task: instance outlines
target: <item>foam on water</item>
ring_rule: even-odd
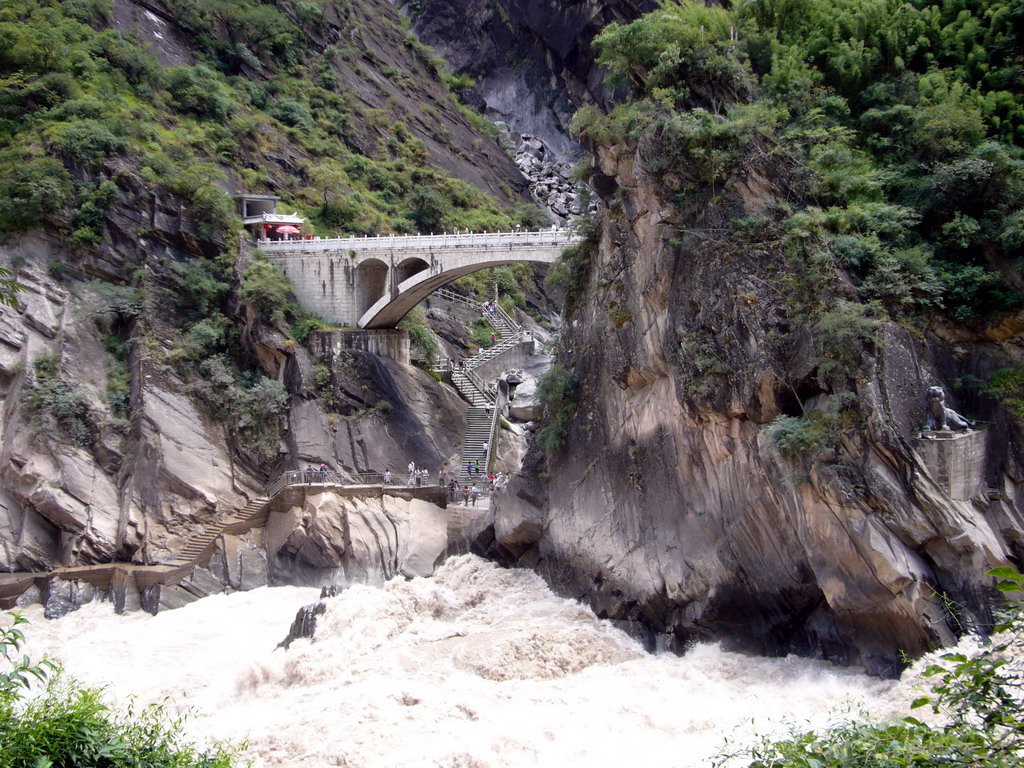
[[[743,743],[755,733],[782,733],[790,723],[823,727],[845,708],[865,709],[880,717],[898,713],[908,699],[901,686],[810,660],[750,658],[702,644],[683,657],[646,654],[634,641],[575,602],[555,597],[532,571],[503,570],[472,555],[449,559],[431,579],[397,580],[378,588],[356,586],[329,600],[313,641],[298,640],[289,651],[275,650],[299,607],[317,599],[317,589],[269,588],[209,598],[153,617],[143,613],[115,616],[109,605],[89,605],[59,621],[47,622],[36,607],[28,612],[31,653],[49,652],[85,682],[106,685],[114,703],[134,696],[143,703],[167,698],[195,715],[189,725],[196,736],[248,741],[257,766],[381,766],[533,766],[575,760],[589,766],[655,765],[706,766],[726,738]]]

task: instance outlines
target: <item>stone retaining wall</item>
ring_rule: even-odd
[[[379,329],[375,330],[353,330],[313,331],[310,336],[310,342],[314,355],[329,362],[340,355],[343,350],[357,350],[389,358],[404,364],[410,364],[410,339],[407,331],[395,329]]]

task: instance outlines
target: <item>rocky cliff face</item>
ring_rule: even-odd
[[[136,167],[137,157],[124,153],[99,158],[89,168],[66,161],[83,187],[108,179],[112,202],[100,214],[97,242],[82,244],[69,238],[71,213],[58,212],[44,227],[6,237],[0,248],[0,261],[24,287],[17,307],[0,309],[0,393],[3,411],[0,450],[0,571],[46,571],[54,567],[118,561],[148,563],[164,560],[198,530],[243,508],[279,470],[324,461],[343,472],[396,470],[412,460],[436,470],[459,448],[466,404],[422,370],[354,351],[340,360],[315,361],[286,328],[239,299],[238,288],[253,255],[245,241],[218,242],[198,229],[193,201],[162,186]],[[466,123],[435,73],[427,78],[424,48],[407,35],[390,5],[358,5],[361,21],[355,25],[332,5],[306,47],[316,52],[333,44],[347,49],[322,80],[339,83],[354,105],[345,141],[375,158],[388,153],[377,144],[392,133],[380,114],[404,118],[407,131],[422,140],[424,167],[441,168],[507,202],[520,198],[526,184],[510,157]],[[191,65],[200,57],[176,20],[177,4],[118,2],[105,23],[141,44],[163,65]],[[195,278],[218,297],[211,313],[241,374],[236,383],[178,364],[201,310],[184,283]],[[267,425],[272,444],[255,453],[238,435],[248,427],[216,406],[215,390],[267,380],[281,384],[287,403]],[[246,164],[262,173],[261,182],[286,195],[307,182],[308,155],[287,133],[266,125],[269,156],[256,148]],[[236,191],[244,184],[230,171],[217,182]],[[255,65],[242,72],[258,82],[267,72]],[[197,367],[211,354],[193,354]]]
[[[537,137],[553,152],[556,162],[564,163],[580,156],[579,145],[569,137],[568,124],[578,105],[607,102],[612,93],[603,83],[603,75],[594,65],[590,43],[596,33],[611,21],[629,21],[657,5],[646,0],[621,0],[562,3],[549,0],[501,0],[495,3],[474,3],[463,0],[432,1],[406,4],[406,10],[414,19],[414,28],[426,42],[436,47],[457,72],[469,74],[477,83],[466,95],[484,109],[490,118],[507,123],[515,132]]]
[[[695,638],[719,638],[762,653],[796,652],[865,665],[884,675],[896,671],[900,652],[919,653],[987,619],[988,569],[1019,557],[1024,525],[1016,433],[992,403],[979,399],[971,408],[994,425],[973,438],[988,450],[982,488],[967,500],[953,499],[935,480],[912,443],[925,420],[923,390],[969,372],[982,377],[999,365],[1000,345],[977,335],[953,340],[939,327],[921,333],[889,323],[867,367],[856,377],[857,414],[829,451],[785,457],[765,439],[765,426],[780,414],[800,416],[802,404],[831,407],[815,376],[811,339],[787,320],[786,267],[777,243],[729,244],[714,237],[730,219],[766,212],[788,193],[784,169],[753,148],[728,188],[684,215],[667,202],[685,179],[656,177],[644,171],[645,144],[597,148],[593,181],[604,202],[595,244],[572,263],[585,287],[578,308],[564,324],[559,361],[578,375],[577,407],[562,448],[547,459],[536,445],[526,460],[531,469],[499,503],[492,550],[512,561],[534,565],[556,585],[593,605],[599,615],[621,621],[653,646],[681,649]]]
[[[127,365],[132,386],[125,407],[131,420],[120,421],[107,397],[115,359],[107,351],[109,306],[100,295],[102,284],[52,276],[46,266],[69,256],[55,240],[31,235],[3,249],[6,265],[17,259],[16,276],[27,287],[19,309],[2,309],[3,349],[3,507],[0,511],[0,569],[11,571],[44,571],[57,566],[119,561],[143,563],[163,561],[200,528],[232,513],[263,492],[267,481],[280,468],[326,461],[333,467],[354,472],[403,467],[410,459],[437,468],[459,448],[465,403],[421,370],[359,352],[334,362],[329,385],[318,384],[309,353],[277,331],[254,324],[248,329],[247,346],[255,363],[287,386],[288,406],[282,416],[280,448],[270,460],[256,460],[232,437],[231,430],[166,359],[176,337],[174,307],[154,308],[145,325],[133,323],[127,332],[135,343]],[[145,265],[152,256],[134,243],[127,251],[104,253],[107,269],[129,271]],[[33,408],[33,394],[45,389],[38,370],[40,360],[52,361],[54,376],[65,388]],[[100,254],[76,260],[80,270],[101,268]],[[159,254],[158,233],[147,247]],[[385,400],[389,408],[372,408]],[[68,433],[79,425],[83,434]]]

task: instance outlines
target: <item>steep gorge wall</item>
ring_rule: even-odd
[[[527,457],[528,470],[500,502],[495,525],[498,555],[536,568],[564,591],[591,603],[600,615],[621,621],[653,646],[681,649],[695,639],[718,638],[761,653],[796,652],[865,665],[882,675],[896,672],[900,653],[918,654],[986,621],[991,585],[983,572],[1022,555],[1022,475],[1015,457],[1019,436],[992,402],[973,404],[975,412],[994,423],[988,433],[987,491],[967,503],[951,499],[936,485],[911,445],[925,418],[923,392],[927,385],[947,384],[965,371],[984,377],[1019,338],[999,330],[951,343],[941,327],[920,334],[888,322],[875,356],[855,384],[861,419],[841,435],[834,453],[787,458],[768,445],[762,430],[774,417],[826,402],[816,382],[811,339],[787,320],[783,257],[776,243],[724,247],[715,241],[729,219],[766,211],[789,194],[784,169],[752,151],[726,192],[704,198],[703,207],[684,216],[668,202],[679,179],[655,179],[644,171],[644,146],[599,147],[593,181],[603,200],[599,237],[590,257],[573,262],[586,286],[579,307],[564,323],[558,360],[579,376],[578,407],[562,448],[547,460],[537,445]]]
[[[396,470],[412,460],[436,470],[459,448],[466,404],[422,370],[354,350],[329,361],[329,377],[280,323],[269,322],[240,300],[237,289],[253,255],[245,242],[219,242],[201,233],[191,201],[170,192],[139,169],[139,157],[129,152],[99,157],[89,169],[52,151],[85,188],[104,179],[116,186],[95,244],[72,243],[73,211],[59,210],[42,227],[6,236],[0,247],[0,261],[25,288],[16,307],[0,308],[0,464],[0,571],[22,572],[113,561],[148,563],[164,560],[200,529],[241,509],[282,469],[324,461],[345,472]],[[330,38],[311,41],[314,50],[342,41],[348,51],[333,74],[354,103],[346,141],[377,158],[393,123],[371,118],[384,110],[424,142],[424,166],[439,166],[508,203],[519,198],[526,185],[511,159],[464,120],[437,76],[404,31],[392,6],[372,1],[358,4],[355,16],[342,20],[329,9],[323,27]],[[277,380],[288,398],[280,419],[280,438],[266,455],[255,455],[236,438],[239,425],[216,410],[200,382],[172,358],[196,320],[197,307],[184,306],[181,267],[221,264],[226,259],[231,285],[217,311],[245,378]],[[194,64],[200,58],[174,21],[171,4],[116,1],[108,25],[141,42],[162,65]],[[262,183],[287,195],[305,184],[309,158],[284,129],[266,124],[273,150],[252,149],[245,167],[260,169]],[[110,401],[116,359],[110,344],[120,346],[128,380],[123,411],[116,413]],[[41,361],[60,384],[39,408],[29,405],[41,382],[37,365]],[[229,168],[219,184],[234,191],[244,186]],[[141,304],[124,314],[117,304],[131,293]],[[264,72],[244,72],[257,81]]]
[[[433,0],[405,5],[419,35],[438,50],[457,72],[470,75],[477,85],[466,93],[467,100],[485,109],[489,117],[506,122],[516,132],[540,137],[562,162],[580,156],[580,146],[568,136],[568,123],[576,109],[583,104],[607,104],[613,93],[605,84],[603,74],[595,67],[590,42],[599,30],[612,21],[630,21],[657,5],[649,0],[588,0],[566,4],[549,0],[499,0],[493,3],[476,3],[465,0]]]
[[[198,530],[241,509],[249,500],[263,494],[268,480],[279,469],[326,461],[333,467],[354,472],[403,468],[409,459],[439,467],[459,446],[466,404],[419,369],[355,350],[330,363],[333,373],[326,392],[317,377],[310,354],[279,331],[254,323],[245,328],[246,348],[265,373],[284,382],[289,404],[282,415],[280,451],[269,460],[251,457],[167,356],[177,340],[173,307],[152,307],[145,326],[135,325],[130,363],[130,421],[120,423],[107,398],[114,359],[107,351],[109,309],[98,295],[102,284],[50,275],[47,267],[70,257],[56,240],[31,234],[0,249],[0,263],[9,266],[17,259],[16,276],[26,287],[19,309],[0,309],[1,374],[3,378],[2,491],[0,502],[0,571],[46,571],[53,567],[117,561],[143,563],[164,562]],[[151,279],[159,283],[160,260],[170,247],[153,232],[144,250],[136,241],[115,251],[75,258],[76,267],[86,273],[101,268],[129,272],[150,261]],[[80,408],[70,400],[29,407],[33,387],[40,387],[35,367],[40,359],[52,360],[57,376],[83,398]],[[87,433],[73,440],[59,414],[71,406]],[[389,408],[370,410],[384,400]]]

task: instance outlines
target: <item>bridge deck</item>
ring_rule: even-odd
[[[307,240],[259,241],[257,246],[271,254],[328,252],[335,251],[353,251],[360,253],[369,251],[384,252],[395,250],[418,250],[429,251],[440,248],[454,248],[467,246],[500,249],[512,246],[567,246],[574,240],[574,233],[564,229],[521,232],[452,234],[406,235],[386,235],[339,238],[315,238]]]

